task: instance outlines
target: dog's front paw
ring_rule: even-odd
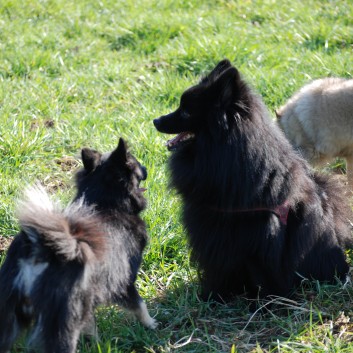
[[[158,321],[151,317],[149,317],[149,319],[144,322],[142,322],[144,326],[150,329],[155,329],[157,328],[159,323],[158,322]]]
[[[140,301],[139,306],[138,308],[134,310],[134,313],[139,321],[146,327],[151,329],[155,329],[158,325],[158,323],[155,319],[151,317],[147,309],[146,304],[142,301]]]

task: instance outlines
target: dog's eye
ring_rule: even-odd
[[[188,119],[189,118],[191,114],[190,115],[187,111],[183,110],[181,112],[181,118],[184,119]]]

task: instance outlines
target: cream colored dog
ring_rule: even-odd
[[[321,165],[335,157],[342,157],[346,159],[347,165],[347,174],[349,186],[353,189],[353,79],[350,80],[341,78],[322,78],[314,81],[303,87],[283,106],[276,113],[279,124],[294,147],[301,151],[304,157],[314,165]]]

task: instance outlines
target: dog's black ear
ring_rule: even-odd
[[[87,172],[90,172],[94,170],[100,162],[101,156],[101,155],[98,151],[87,148],[83,148],[81,151],[81,156],[84,167]]]
[[[117,148],[112,152],[110,158],[109,156],[109,160],[114,161],[112,162],[117,163],[123,165],[127,163],[127,146],[123,138],[120,138],[119,141]]]
[[[218,97],[218,103],[223,107],[227,107],[234,102],[234,98],[237,96],[237,92],[239,87],[240,79],[240,75],[238,71],[235,67],[231,67],[222,72],[222,73],[216,80],[212,85],[211,88],[214,92],[213,96]]]
[[[229,60],[227,59],[223,59],[225,60],[220,61],[212,71],[207,75],[206,80],[211,81],[215,80],[221,73],[232,66]]]

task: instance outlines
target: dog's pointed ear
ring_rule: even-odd
[[[229,60],[227,59],[223,59],[225,60],[220,61],[216,66],[211,72],[208,76],[211,77],[215,77],[219,75],[224,71],[232,66]]]
[[[229,60],[227,59],[223,59],[225,60],[220,61],[216,66],[202,81],[202,82],[206,82],[208,81],[212,82],[213,81],[224,71],[232,66]]]
[[[127,146],[123,138],[120,138],[119,141],[117,148],[112,152],[110,158],[109,156],[109,160],[114,161],[114,163],[119,163],[117,164],[123,165],[127,163]]]
[[[87,148],[83,148],[81,151],[81,156],[84,167],[84,169],[88,172],[90,172],[94,170],[100,162],[101,158],[101,154],[97,151],[92,149]]]
[[[238,94],[239,85],[241,81],[239,72],[235,67],[231,67],[222,72],[222,73],[216,80],[213,84],[212,87],[216,96],[218,97],[218,103],[223,107],[227,107],[234,102],[235,98]]]

